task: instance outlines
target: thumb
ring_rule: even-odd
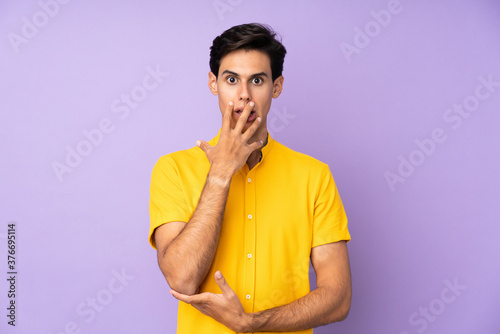
[[[233,291],[227,283],[225,279],[220,271],[216,271],[215,275],[215,279],[217,284],[220,288],[224,296],[228,294],[233,293]]]
[[[208,151],[206,150],[212,146],[210,145],[206,142],[202,140],[198,140],[196,143],[197,146],[200,147],[204,152]]]

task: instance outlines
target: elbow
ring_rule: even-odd
[[[345,298],[344,299],[339,307],[334,319],[333,322],[339,322],[344,320],[347,318],[350,311],[351,304],[351,300],[350,296]]]
[[[339,322],[345,320],[348,316],[351,307],[352,291],[351,285],[349,283],[349,286],[345,289],[339,304],[338,305],[336,317],[335,322]]]
[[[351,304],[351,300],[350,296],[347,296],[341,300],[339,304],[338,300],[337,303],[333,310],[330,313],[328,319],[327,324],[342,321],[346,319],[350,311]]]
[[[164,259],[162,260],[159,259],[159,266],[167,282],[171,289],[182,294],[187,295],[192,295],[198,292],[199,285],[192,277],[189,273],[184,272]]]
[[[345,304],[341,307],[338,317],[339,318],[335,321],[342,321],[346,319],[347,318],[350,311],[350,300],[346,301],[348,302],[343,303]]]
[[[193,295],[197,293],[198,291],[198,286],[194,283],[192,279],[180,277],[173,277],[170,275],[165,275],[167,282],[171,289],[185,295]]]

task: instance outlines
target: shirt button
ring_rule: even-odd
[[[252,254],[248,254],[247,256],[249,259],[252,258]]]
[[[248,217],[248,219],[252,219],[252,215],[249,214]]]
[[[248,294],[247,293],[246,298],[247,300],[251,298],[252,297]]]
[[[251,182],[251,178],[248,178],[248,182],[250,183]]]

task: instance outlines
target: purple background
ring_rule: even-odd
[[[0,128],[0,251],[7,254],[7,223],[17,222],[17,316],[15,329],[7,325],[6,255],[1,255],[0,333],[174,333],[177,303],[168,293],[168,286],[156,264],[156,253],[147,243],[149,222],[148,207],[150,172],[159,156],[193,146],[197,139],[212,139],[221,125],[218,104],[207,88],[209,48],[214,37],[233,25],[251,22],[266,22],[282,35],[288,54],[284,63],[284,94],[272,104],[270,133],[281,143],[329,163],[344,202],[353,239],[349,244],[353,281],[352,311],[346,321],[317,329],[314,333],[499,333],[499,255],[500,143],[499,129],[500,86],[478,89],[484,100],[473,98],[481,78],[500,83],[500,5],[498,1],[402,0],[382,27],[373,17],[392,6],[390,1],[265,1],[231,0],[186,2],[176,1],[73,1],[55,6],[55,0],[27,1],[1,1],[0,6]],[[58,179],[53,163],[66,164],[67,147],[74,150],[79,146],[89,154]],[[399,157],[419,165],[408,171],[391,187],[384,174],[398,174]],[[154,89],[147,91],[140,87],[149,69],[164,71]],[[89,147],[83,132],[98,128],[103,121],[107,131]],[[121,95],[133,93],[140,102],[126,114]],[[466,118],[447,110],[465,102],[473,110]],[[346,57],[341,48],[358,43],[358,52]],[[437,127],[443,142],[431,144],[427,140]],[[420,152],[416,140],[427,143],[427,156]],[[370,33],[369,44],[359,36],[359,29]],[[453,292],[446,287],[455,281],[461,288]],[[122,271],[126,277],[122,282],[114,279]]]

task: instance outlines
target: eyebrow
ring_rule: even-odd
[[[221,76],[225,75],[223,74],[228,74],[239,77],[239,74],[236,73],[229,70],[226,70],[222,72]],[[251,78],[259,76],[263,76],[267,78],[269,76],[264,72],[259,72],[261,73],[257,73],[250,76]]]

